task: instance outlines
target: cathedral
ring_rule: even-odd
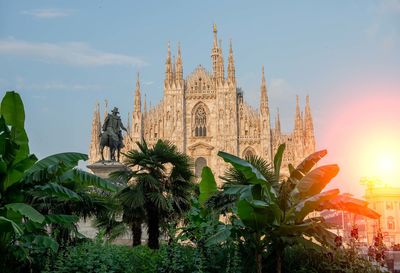
[[[147,109],[145,96],[142,105],[142,99],[139,74],[136,83],[133,110],[127,127],[129,136],[124,136],[125,150],[136,149],[136,142],[145,139],[148,144],[153,144],[159,139],[169,140],[177,146],[179,150],[190,156],[193,160],[195,175],[199,176],[204,166],[209,166],[217,177],[223,174],[227,166],[221,158],[217,156],[218,151],[225,151],[243,158],[249,155],[257,155],[271,161],[278,146],[282,143],[287,143],[282,166],[286,171],[289,163],[296,164],[315,150],[315,139],[309,97],[307,96],[304,112],[300,110],[298,97],[296,97],[296,110],[294,122],[294,130],[290,133],[282,133],[280,124],[279,111],[276,116],[274,127],[271,127],[267,88],[263,67],[261,80],[259,109],[255,109],[245,102],[243,98],[243,93],[236,83],[234,56],[231,42],[227,63],[227,73],[225,73],[224,57],[222,51],[221,44],[218,40],[216,25],[213,29],[214,37],[211,52],[212,71],[210,72],[200,65],[184,78],[181,50],[178,45],[177,58],[172,59],[169,44],[165,65],[164,96],[159,104]],[[99,136],[101,132],[101,122],[99,106],[97,104],[92,123],[92,134],[89,155],[89,160],[92,164],[100,159],[99,144]]]

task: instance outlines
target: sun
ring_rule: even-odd
[[[393,173],[395,170],[395,163],[396,159],[394,156],[394,155],[387,154],[383,154],[383,155],[377,158],[377,169],[379,169],[379,172],[383,174],[386,173]]]
[[[334,182],[343,191],[355,192],[362,195],[365,189],[360,183],[360,179],[365,178],[375,181],[382,181],[378,184],[400,188],[400,107],[398,107],[400,100],[400,93],[398,88],[391,88],[389,87],[372,91],[365,91],[365,96],[353,98],[342,99],[342,103],[332,103],[335,107],[328,119],[323,122],[323,133],[321,139],[322,144],[321,147],[328,148],[329,154],[332,160],[337,162],[341,170],[337,178]]]
[[[396,187],[400,187],[400,142],[397,138],[380,135],[379,134],[366,140],[368,144],[358,151],[360,151],[359,156],[363,159],[360,161],[362,172],[368,177],[375,177],[382,181],[382,183],[388,185]]]

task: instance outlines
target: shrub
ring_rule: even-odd
[[[58,256],[52,270],[49,272],[68,273],[66,272],[99,273],[118,272],[137,273],[141,272],[145,273],[156,272],[161,260],[160,252],[153,251],[145,247],[138,247],[134,248],[127,246],[116,245],[88,242],[75,246],[67,247],[65,251],[61,252]]]

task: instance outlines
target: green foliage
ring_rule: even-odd
[[[8,210],[12,210],[18,213],[22,216],[26,217],[30,220],[34,222],[41,223],[44,221],[45,217],[40,213],[36,210],[30,206],[26,204],[22,203],[13,203],[5,205],[5,208]]]
[[[351,250],[343,249],[335,251],[324,251],[306,248],[297,245],[288,247],[285,249],[283,263],[285,265],[282,272],[287,273],[316,273],[320,272],[333,273],[356,273],[360,272],[369,273],[374,273],[385,272],[382,268],[374,264],[358,255],[354,255]],[[271,264],[266,263],[266,269],[272,271],[274,270]]]
[[[262,271],[261,256],[266,250],[270,259],[275,260],[276,271],[281,273],[283,253],[286,247],[294,245],[301,245],[317,249],[323,246],[333,246],[335,235],[328,230],[329,226],[322,217],[306,217],[313,211],[325,209],[337,209],[346,210],[373,218],[377,218],[377,214],[366,207],[366,204],[356,199],[340,195],[338,190],[321,192],[331,180],[338,173],[339,169],[337,165],[326,165],[313,169],[316,163],[326,154],[325,150],[316,152],[308,157],[297,167],[289,166],[290,176],[277,183],[281,177],[280,171],[285,145],[280,145],[274,158],[274,166],[273,170],[265,165],[254,166],[249,162],[232,155],[222,152],[217,153],[226,161],[231,164],[233,168],[225,179],[230,185],[224,187],[223,192],[213,196],[236,196],[236,207],[232,207],[231,212],[239,217],[245,227],[241,231],[246,243],[254,249],[257,268],[257,273]],[[212,204],[217,204],[222,202],[216,202],[212,197],[205,203]],[[212,242],[219,243],[219,239]]]
[[[57,252],[61,243],[69,241],[73,233],[77,235],[75,224],[80,217],[85,217],[96,213],[105,208],[103,197],[92,193],[93,186],[109,190],[116,189],[107,181],[95,177],[75,168],[79,160],[87,160],[87,155],[76,153],[65,153],[54,155],[38,161],[36,157],[29,153],[28,139],[24,127],[25,117],[24,108],[21,98],[15,91],[6,93],[1,103],[0,114],[0,251],[0,262],[4,270],[8,272],[36,272],[40,271],[53,254]]]
[[[199,188],[200,192],[199,199],[200,204],[203,205],[207,199],[209,199],[213,194],[217,192],[217,184],[216,184],[214,176],[210,168],[206,166],[202,170],[201,176],[201,180],[199,184]]]
[[[61,273],[77,272],[92,273],[106,273],[110,272],[119,273],[151,273],[158,272],[162,273],[172,272],[179,273],[194,272],[193,256],[194,252],[193,248],[176,245],[168,252],[165,246],[158,250],[152,250],[147,247],[141,246],[133,248],[126,246],[88,242],[75,246],[71,246],[62,251],[55,260],[53,265],[50,267],[48,272]]]
[[[119,181],[124,181],[126,185],[130,182],[128,186],[115,196],[120,205],[119,209],[123,214],[123,221],[131,227],[132,233],[137,235],[134,244],[140,244],[141,224],[146,221],[148,229],[148,244],[150,248],[155,249],[159,247],[160,228],[165,230],[169,223],[177,223],[190,208],[190,200],[194,186],[192,181],[193,175],[191,168],[191,162],[188,156],[178,151],[176,146],[169,142],[160,139],[154,146],[149,147],[145,141],[141,142],[137,142],[138,150],[132,150],[126,153],[124,163],[127,167],[125,170],[113,174],[114,178]],[[110,223],[105,216],[105,221],[100,221],[101,226],[112,232],[112,225],[119,226],[114,218]]]

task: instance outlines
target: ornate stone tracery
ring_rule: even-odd
[[[195,136],[198,137],[202,137],[207,136],[207,115],[203,105],[199,105],[196,110],[194,115],[195,123],[194,121],[195,131]]]

